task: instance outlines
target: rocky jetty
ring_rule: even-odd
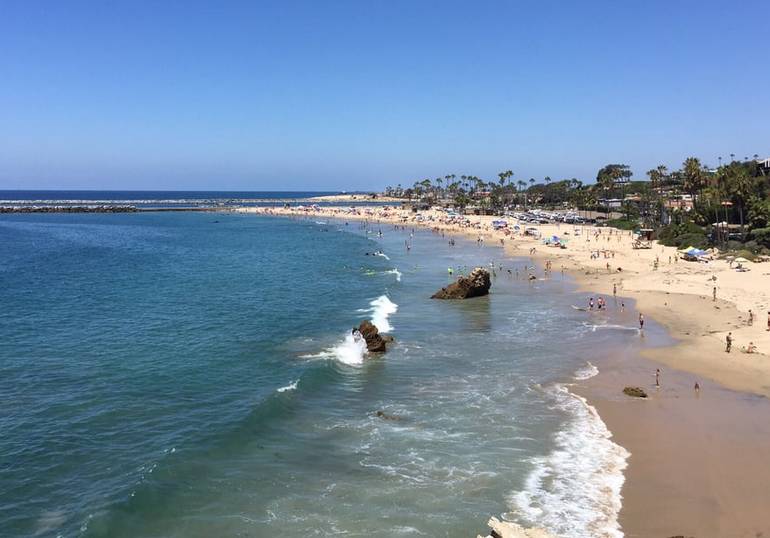
[[[632,397],[643,398],[647,398],[648,396],[646,392],[642,388],[638,387],[629,387],[631,386],[623,388],[623,393],[627,395]]]
[[[392,341],[392,338],[386,338],[379,334],[379,330],[374,324],[367,320],[365,320],[359,324],[358,331],[360,332],[366,343],[367,349],[370,352],[386,352],[386,341]]]
[[[5,205],[0,207],[0,213],[119,213],[134,212],[138,211],[136,207],[131,205]]]
[[[453,283],[434,294],[431,298],[436,299],[464,299],[488,295],[491,285],[490,272],[482,267],[477,267],[471,271],[469,275],[460,277]]]

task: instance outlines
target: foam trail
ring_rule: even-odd
[[[573,538],[621,538],[623,534],[618,523],[618,514],[621,508],[621,489],[625,479],[623,474],[630,452],[610,440],[612,435],[594,408],[583,398],[570,392],[565,385],[557,385],[547,390],[556,402],[556,407],[570,413],[574,417],[555,437],[556,449],[546,456],[532,459],[535,468],[526,480],[525,489],[511,496],[512,516],[547,530],[556,535]],[[587,379],[599,371],[590,364],[577,373],[576,378]]]
[[[389,322],[388,317],[397,311],[398,305],[392,302],[385,294],[370,302],[372,309],[372,323],[377,327],[380,332],[385,333],[392,331],[393,328]]]
[[[299,380],[295,380],[288,385],[277,389],[277,392],[281,393],[296,389],[298,385]]]
[[[574,376],[576,380],[586,380],[595,376],[598,375],[599,371],[598,368],[591,363],[587,361],[586,366],[577,371]]]
[[[632,326],[627,326],[615,324],[590,324],[586,326],[591,327],[591,331],[595,332],[599,329],[610,330],[627,331],[638,332],[639,328]]]
[[[396,268],[384,272],[387,274],[394,274],[396,277],[396,281],[400,282],[401,281],[402,273]]]
[[[390,259],[387,255],[381,252],[375,252],[374,254],[375,256],[379,256],[384,258],[389,261]]]

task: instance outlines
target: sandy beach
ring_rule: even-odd
[[[245,208],[237,210],[248,213],[371,221],[411,227],[423,226],[449,234],[461,234],[478,241],[504,245],[507,254],[551,264],[551,271],[569,273],[586,293],[586,305],[590,296],[625,301],[636,322],[637,311],[663,325],[677,342],[673,346],[647,349],[639,356],[603,358],[598,365],[601,373],[578,388],[599,411],[617,441],[631,452],[620,517],[626,536],[759,536],[770,531],[770,516],[765,510],[770,473],[761,456],[770,453],[770,369],[768,319],[770,308],[770,264],[744,262],[745,272],[738,272],[728,261],[688,262],[680,259],[676,249],[655,243],[651,249],[634,250],[630,231],[561,224],[522,224],[520,230],[493,230],[491,216],[469,216],[461,224],[437,210],[417,212],[379,206],[355,208]],[[626,384],[647,387],[653,384],[648,401],[632,400],[619,392]],[[662,368],[663,388],[655,391],[653,375],[656,368]],[[557,235],[566,248],[545,245],[543,239]],[[725,337],[732,332],[733,352],[725,353]],[[522,233],[531,226],[538,229],[538,237]],[[752,342],[758,348],[756,353],[741,352]],[[693,391],[694,382],[700,383],[700,393]],[[749,311],[753,311],[753,323],[749,323]]]
[[[376,202],[393,203],[400,203],[400,199],[385,196],[381,194],[359,193],[354,194],[346,194],[326,195],[307,198],[306,201],[313,203],[323,202],[328,203]]]

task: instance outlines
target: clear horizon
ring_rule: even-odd
[[[384,187],[452,174],[472,174],[491,181],[500,170],[514,170],[513,180],[577,178],[589,183],[606,163],[630,164],[635,179],[645,179],[645,171],[662,163],[675,170],[687,156],[695,156],[711,167],[735,157],[770,157],[770,72],[764,68],[768,49],[765,37],[770,4],[753,0],[737,6],[718,2],[650,2],[638,5],[604,2],[586,4],[485,2],[475,6],[460,2],[319,3],[297,2],[233,2],[223,6],[199,2],[181,4],[136,2],[108,6],[91,2],[6,2],[0,26],[0,72],[0,190],[36,190],[381,191]]]

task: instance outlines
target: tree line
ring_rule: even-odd
[[[501,171],[494,180],[486,180],[474,175],[447,175],[419,180],[405,188],[401,184],[385,188],[386,195],[432,204],[452,205],[461,209],[471,205],[498,212],[515,207],[571,208],[582,211],[602,211],[619,210],[627,222],[652,227],[688,224],[701,227],[705,235],[714,236],[712,228],[715,223],[728,223],[739,228],[741,241],[753,240],[770,248],[770,172],[759,163],[756,154],[753,159],[736,160],[733,154],[729,160],[715,168],[708,168],[696,157],[688,157],[676,171],[661,165],[647,171],[645,180],[633,180],[633,172],[627,164],[607,164],[599,170],[593,183],[586,183],[576,178],[553,180],[547,176],[542,179],[515,179],[513,170]]]

